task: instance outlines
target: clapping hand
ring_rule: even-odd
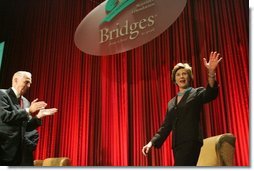
[[[44,109],[47,105],[48,104],[43,101],[38,101],[38,98],[36,99],[31,102],[31,106],[29,108],[29,113],[34,113],[40,111],[38,110]]]
[[[37,115],[37,116],[39,119],[44,117],[47,116],[52,115],[56,113],[58,109],[54,108],[50,108],[48,109],[41,109]]]

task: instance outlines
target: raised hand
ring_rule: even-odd
[[[222,59],[222,57],[220,57],[220,54],[216,52],[211,52],[210,55],[208,63],[206,59],[207,58],[203,58],[204,64],[206,68],[207,68],[209,72],[214,72],[217,66]]]

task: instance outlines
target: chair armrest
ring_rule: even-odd
[[[42,166],[43,164],[43,160],[34,160],[33,164],[35,165],[33,166]]]
[[[66,157],[60,157],[56,158],[48,158],[43,161],[43,166],[70,166],[71,164],[70,159]]]

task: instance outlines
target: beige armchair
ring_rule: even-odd
[[[235,141],[236,139],[234,135],[230,133],[225,133],[227,134],[223,134],[216,136],[211,137],[204,139],[204,143],[201,149],[200,155],[198,161],[197,166],[232,166],[234,165],[235,145]]]
[[[61,157],[57,158],[47,158],[43,160],[34,160],[34,166],[52,166],[50,167],[59,166],[71,166],[71,162],[69,158],[65,157]]]

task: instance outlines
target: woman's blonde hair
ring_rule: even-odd
[[[189,67],[191,66],[187,63],[179,63],[175,65],[172,71],[172,75],[171,78],[172,76],[172,81],[175,82],[175,78],[176,72],[180,69],[186,69],[187,73],[191,79],[191,82],[193,80],[192,67]]]

